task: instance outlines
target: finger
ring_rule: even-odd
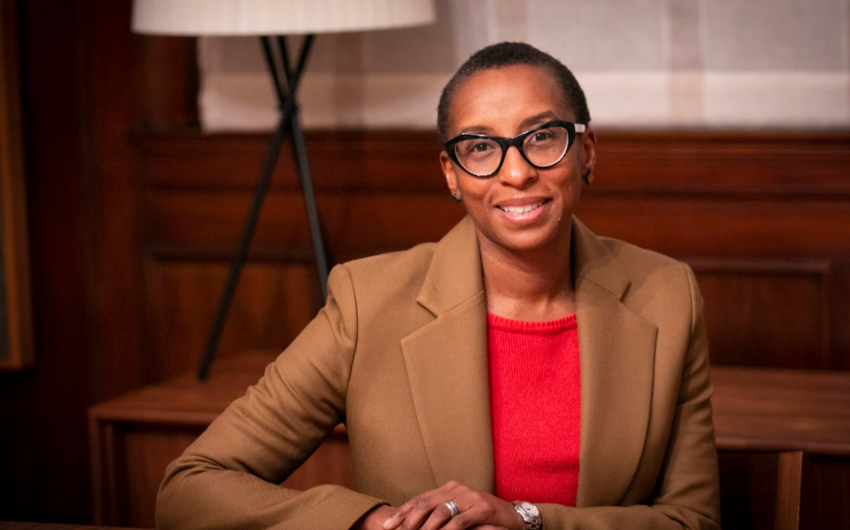
[[[397,526],[403,530],[415,530],[420,529],[422,524],[439,505],[447,499],[440,501],[436,500],[436,496],[429,493],[417,496],[413,498],[405,504],[399,514]],[[391,528],[386,529],[391,530]]]
[[[400,527],[404,530],[414,530],[420,528],[421,523],[426,520],[433,510],[443,503],[454,498],[453,492],[460,488],[462,489],[466,487],[455,481],[450,481],[438,488],[413,497],[397,509],[395,513],[383,524],[384,530],[394,530]]]
[[[413,508],[412,500],[405,503],[394,511],[386,521],[382,525],[385,530],[393,530],[399,527],[407,515]]]
[[[465,510],[462,507],[460,513],[445,524],[442,528],[444,530],[464,530],[477,525],[492,524],[493,511],[488,506],[474,505]]]
[[[401,523],[404,519],[403,514],[400,507],[398,508],[383,522],[382,527],[386,530],[393,530],[397,528]]]
[[[448,505],[448,502],[445,502],[437,506],[436,506],[427,518],[421,528],[423,530],[436,530],[444,526],[453,516],[451,509]]]

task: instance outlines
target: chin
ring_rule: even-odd
[[[560,232],[557,226],[554,227],[546,226],[537,229],[517,231],[516,233],[500,234],[493,238],[489,238],[504,249],[519,253],[537,251],[558,244]]]

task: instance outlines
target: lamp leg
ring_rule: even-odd
[[[226,318],[255,229],[258,218],[282,144],[287,133],[291,134],[293,151],[305,200],[320,283],[323,297],[327,297],[327,280],[333,260],[327,245],[317,207],[309,169],[306,150],[295,97],[295,93],[311,47],[313,36],[308,34],[303,44],[296,69],[291,69],[288,60],[285,37],[279,37],[278,43],[283,64],[283,74],[289,90],[284,90],[273,56],[270,37],[262,37],[261,42],[281,111],[281,118],[270,143],[262,171],[257,183],[249,212],[244,224],[241,237],[231,262],[228,275],[207,340],[202,359],[198,371],[198,380],[208,380],[211,365],[215,357]]]
[[[271,140],[261,173],[255,188],[254,194],[238,245],[231,262],[228,275],[207,340],[198,372],[198,379],[202,381],[208,379],[210,367],[215,357],[223,328],[249,247],[251,242],[262,205],[268,190],[274,168],[276,164],[281,147],[294,114],[293,109],[289,108],[283,110],[278,126]]]
[[[303,190],[311,233],[320,285],[322,290],[323,298],[327,298],[327,285],[328,277],[333,261],[324,236],[323,228],[318,211],[311,179],[304,139],[297,107],[291,117],[291,135],[293,154],[297,164],[299,176]]]
[[[291,125],[292,148],[305,201],[319,280],[323,298],[327,298],[327,282],[330,269],[334,263],[317,208],[310,172],[302,128],[300,122],[299,110],[295,101],[295,96],[315,35],[307,35],[302,44],[297,64],[293,69],[290,63],[286,37],[279,36],[277,40],[282,70],[288,86],[288,94],[284,91],[275,70],[272,74],[275,78],[275,86],[279,87],[278,96],[282,102],[286,101],[292,104],[294,109]],[[273,60],[270,39],[263,39],[263,47],[270,64]]]

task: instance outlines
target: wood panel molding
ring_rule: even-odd
[[[841,361],[831,358],[837,338],[833,333],[836,317],[833,296],[835,292],[833,263],[824,260],[801,261],[686,259],[696,274],[705,302],[706,319],[709,323],[712,363],[758,366],[779,366],[787,368],[829,368]]]
[[[632,194],[717,195],[743,197],[801,196],[830,198],[850,196],[850,132],[801,132],[793,133],[680,131],[662,132],[598,131],[598,162],[592,194]],[[307,131],[306,138],[313,177],[318,191],[333,192],[368,189],[398,192],[446,192],[438,161],[440,146],[436,133],[424,131]],[[266,134],[226,134],[204,135],[193,130],[160,134],[137,135],[134,139],[144,165],[145,182],[156,189],[229,190],[250,190],[256,180],[268,139]],[[298,189],[290,153],[284,152],[271,189],[292,191]]]
[[[704,293],[713,363],[794,368],[850,368],[850,308],[840,300],[850,297],[850,275],[843,263],[850,263],[850,133],[599,132],[597,180],[584,194],[577,215],[596,233],[619,238],[687,261],[693,265]],[[133,141],[141,164],[146,292],[163,375],[175,375],[177,366],[190,366],[189,359],[175,360],[169,350],[183,338],[197,344],[209,319],[210,293],[218,293],[224,268],[238,237],[267,140],[265,135],[206,135],[183,133],[136,136]],[[449,198],[437,160],[439,147],[435,133],[417,131],[311,131],[306,138],[318,195],[318,203],[333,252],[342,261],[440,239],[466,212]],[[261,292],[263,283],[282,286],[288,268],[310,278],[311,258],[305,210],[290,158],[282,158],[257,229],[250,260],[258,276],[245,285],[246,292]],[[240,341],[248,341],[251,347],[273,347],[272,334],[253,340],[250,332],[264,327],[248,320],[266,318],[247,302],[239,311],[254,315],[231,326],[225,355],[237,352]],[[257,297],[257,307],[271,304],[315,310],[318,302],[304,291],[283,288],[276,301]],[[276,338],[288,344],[297,330],[291,329]],[[174,322],[185,323],[180,333],[173,330]]]

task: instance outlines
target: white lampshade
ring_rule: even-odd
[[[282,35],[341,32],[384,29],[432,23],[435,19],[433,0],[134,0],[132,26],[134,32],[165,35]]]

